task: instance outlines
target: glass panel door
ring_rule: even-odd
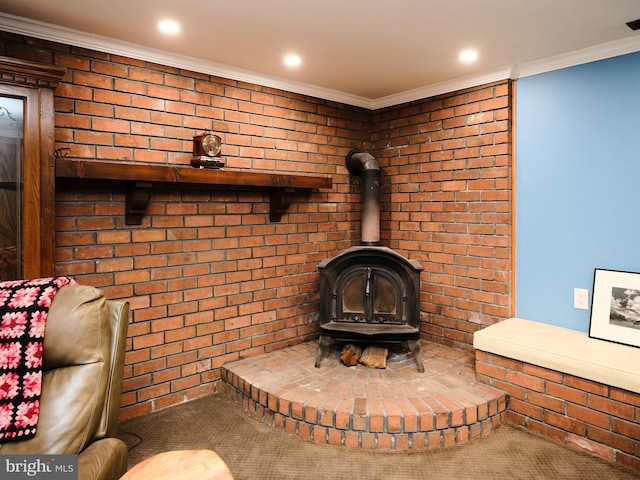
[[[24,121],[24,99],[0,96],[0,281],[20,279],[23,275],[22,238],[23,190]]]

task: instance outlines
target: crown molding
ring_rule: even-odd
[[[521,78],[579,65],[592,62],[640,51],[640,36],[635,36],[590,47],[536,61],[525,63],[519,66],[514,73],[514,78]]]
[[[378,98],[371,101],[371,109],[373,110],[402,104],[464,89],[507,79],[512,78],[513,72],[513,67],[506,67],[470,76],[462,77],[448,81],[438,83],[392,95]]]
[[[373,99],[346,93],[313,85],[261,74],[251,71],[205,61],[192,57],[180,55],[110,38],[83,32],[0,12],[0,29],[8,32],[131,58],[177,68],[282,90],[372,110],[380,109],[510,78],[515,79],[547,72],[603,59],[640,51],[640,36],[635,36],[520,65],[513,65],[475,75],[454,79],[391,95]]]

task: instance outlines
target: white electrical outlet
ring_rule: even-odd
[[[588,310],[588,289],[574,288],[574,308],[579,309]]]

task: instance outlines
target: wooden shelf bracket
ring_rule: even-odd
[[[282,216],[293,202],[293,197],[294,189],[286,188],[288,189],[275,189],[270,192],[270,222],[280,222]]]
[[[140,225],[145,212],[149,203],[151,194],[152,182],[128,181],[126,189],[125,212],[125,224],[130,225]]]

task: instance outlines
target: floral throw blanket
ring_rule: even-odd
[[[38,279],[0,282],[0,443],[12,440],[23,440],[35,435],[39,412],[42,372],[42,359],[45,325],[49,308],[58,289],[67,284],[76,284],[75,280],[68,277]]]

